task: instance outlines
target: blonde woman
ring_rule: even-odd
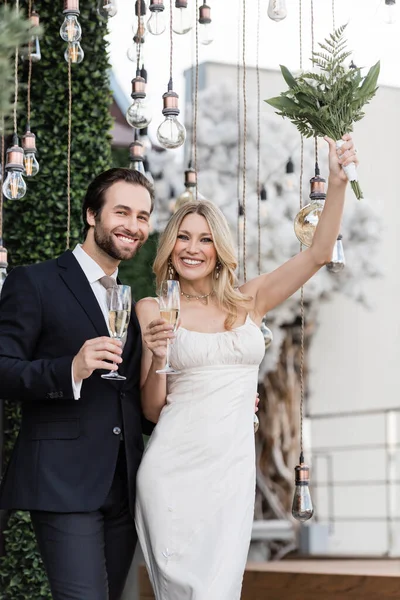
[[[341,166],[357,161],[351,136],[346,135],[339,155],[333,141],[329,139],[329,183],[325,207],[316,230],[312,246],[270,273],[261,275],[237,288],[235,278],[236,260],[228,225],[221,211],[210,202],[189,203],[183,206],[170,220],[161,238],[154,266],[157,285],[167,278],[179,279],[181,294],[181,324],[174,337],[171,326],[161,319],[157,299],[147,298],[137,303],[136,310],[141,325],[144,344],[141,379],[143,412],[147,418],[157,423],[140,466],[137,482],[136,522],[138,533],[157,600],[239,600],[252,527],[255,490],[255,463],[253,417],[259,365],[264,355],[264,340],[259,328],[263,316],[290,296],[331,259],[333,249],[340,227],[347,180]],[[167,376],[156,372],[165,366],[167,340],[175,338],[170,355],[171,365],[181,373]]]

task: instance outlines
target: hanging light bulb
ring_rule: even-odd
[[[296,177],[295,173],[294,164],[291,158],[289,157],[288,161],[286,164],[286,174],[284,180],[284,188],[289,192],[294,191],[296,183]]]
[[[141,38],[135,35],[133,39],[132,43],[128,49],[126,54],[128,59],[133,63],[137,64],[139,55],[140,55],[140,59],[143,63],[145,59],[144,44],[145,43],[144,34]],[[139,43],[138,43],[134,40],[139,40]]]
[[[178,95],[172,90],[172,79],[169,80],[168,87],[168,91],[163,96],[163,108],[162,113],[167,118],[159,125],[157,132],[157,137],[161,146],[168,149],[174,149],[180,147],[184,142],[186,138],[186,128],[178,121],[177,116],[179,115],[178,100]]]
[[[273,340],[273,336],[272,331],[267,327],[264,317],[263,319],[260,326],[261,333],[263,334],[265,346],[265,350],[268,350]]]
[[[384,21],[387,24],[393,24],[396,22],[397,18],[397,13],[396,0],[385,0],[385,4]]]
[[[269,18],[273,20],[279,22],[287,17],[286,0],[269,0],[269,4],[267,13]]]
[[[71,61],[72,64],[79,64],[83,61],[84,57],[84,52],[79,42],[73,42],[69,43],[64,53],[64,57],[67,63]]]
[[[304,459],[303,454],[301,451],[299,463],[301,463],[295,467],[295,488],[292,509],[292,515],[297,521],[304,522],[311,518],[314,512],[309,488],[309,467],[304,464]]]
[[[28,123],[27,130],[22,138],[22,147],[24,151],[24,163],[25,173],[24,173],[26,177],[32,177],[36,175],[39,171],[39,164],[36,158],[37,151],[35,142],[36,136],[30,131],[30,127]]]
[[[7,275],[7,269],[8,265],[7,258],[7,251],[5,247],[3,247],[1,237],[0,239],[0,293]]]
[[[177,199],[174,208],[175,213],[180,207],[189,202],[202,201],[206,199],[197,189],[197,174],[190,161],[187,170],[185,170],[185,190]]]
[[[21,55],[22,60],[30,60],[34,63],[41,61],[41,52],[39,40],[38,36],[33,32],[38,28],[40,20],[39,15],[35,9],[33,9],[31,14],[30,21],[32,26],[33,34],[31,38],[30,45],[22,50]]]
[[[136,76],[132,81],[132,91],[131,95],[133,102],[126,112],[126,119],[128,124],[132,127],[139,129],[148,126],[152,119],[146,100],[145,85],[145,80],[140,75],[140,70],[137,68]]]
[[[187,0],[175,0],[175,5],[173,9],[173,31],[177,34],[181,35],[185,34],[191,30],[193,26],[190,9],[188,8],[188,4]]]
[[[127,56],[130,61],[137,63],[141,58],[142,64],[144,61],[144,54],[143,50],[144,46],[146,33],[146,29],[144,19],[144,15],[146,12],[146,3],[142,0],[139,5],[139,0],[137,0],[135,4],[135,13],[138,18],[135,21],[132,28],[134,34],[133,39],[133,44],[128,48],[127,52]]]
[[[63,40],[67,42],[78,42],[81,38],[82,32],[81,27],[79,23],[77,18],[80,14],[79,7],[79,0],[64,0],[64,7],[63,14],[65,14],[65,18],[63,23],[60,29],[60,35]]]
[[[206,4],[206,0],[204,0],[203,5],[199,7],[199,22],[200,26],[199,31],[199,39],[200,43],[204,45],[210,45],[213,41],[213,36],[211,15],[211,11],[210,7]]]
[[[345,267],[345,262],[346,264],[345,258],[342,241],[342,236],[343,235],[339,234],[336,241],[333,251],[332,258],[330,262],[326,264],[327,270],[333,273],[337,273],[342,271]]]
[[[129,169],[131,170],[135,170],[145,175],[145,171],[143,161],[143,145],[137,140],[130,144],[129,149],[129,160],[130,158]]]
[[[320,216],[324,207],[326,195],[325,192],[325,179],[320,177],[318,163],[315,164],[315,176],[310,179],[311,190],[310,195],[311,202],[302,208],[295,217],[294,226],[295,233],[299,241],[307,247],[311,246],[314,234],[319,221]]]
[[[160,35],[165,31],[166,27],[166,21],[164,13],[165,6],[164,5],[163,0],[151,0],[150,2],[149,9],[152,14],[147,22],[147,28],[150,34],[155,35]]]
[[[117,13],[117,5],[116,0],[99,0],[97,9],[100,16],[103,18],[107,19],[116,15]]]
[[[26,195],[26,184],[22,176],[22,172],[24,171],[24,154],[23,150],[19,145],[17,134],[14,132],[13,139],[13,144],[7,151],[5,170],[7,171],[7,176],[3,184],[2,190],[5,197],[10,200],[20,199]]]

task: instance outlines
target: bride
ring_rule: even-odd
[[[258,277],[236,288],[235,283],[236,260],[228,225],[221,211],[209,201],[184,204],[171,218],[161,238],[154,266],[158,286],[166,279],[179,280],[181,294],[180,326],[174,334],[172,325],[161,319],[157,299],[147,297],[137,303],[136,310],[141,326],[144,344],[141,378],[143,411],[146,417],[157,424],[146,449],[137,477],[136,525],[156,600],[239,600],[252,528],[255,492],[255,457],[253,417],[259,365],[264,355],[264,340],[259,328],[264,315],[292,295],[329,261],[340,229],[347,179],[341,167],[357,160],[351,136],[346,135],[344,144],[338,152],[332,139],[326,138],[329,145],[329,178],[326,202],[313,239],[313,244],[272,272]],[[165,366],[167,339],[172,340],[170,363],[180,374],[166,376],[156,372]]]

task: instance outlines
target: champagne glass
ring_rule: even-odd
[[[117,285],[108,289],[107,290],[107,302],[109,313],[109,329],[111,338],[122,341],[126,337],[131,311],[131,290],[130,286],[122,285]],[[124,380],[127,378],[112,370],[110,373],[103,374],[101,377],[106,379],[117,380]]]
[[[162,282],[159,294],[159,305],[161,318],[167,321],[169,324],[174,325],[174,330],[175,332],[180,312],[180,289],[179,282],[175,280],[166,280]],[[175,374],[180,372],[172,368],[169,363],[169,356],[170,340],[167,338],[167,351],[166,364],[164,368],[155,372],[162,374]]]

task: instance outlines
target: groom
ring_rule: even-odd
[[[12,270],[4,283],[0,303],[0,397],[22,403],[22,418],[20,432],[0,488],[0,508],[29,510],[54,600],[120,600],[136,544],[136,536],[133,515],[136,474],[143,452],[140,398],[140,370],[141,336],[136,316],[132,313],[125,346],[109,337],[107,322],[106,287],[115,284],[120,261],[131,259],[148,238],[150,216],[154,202],[153,188],[142,174],[126,169],[111,169],[99,175],[89,186],[83,203],[83,218],[86,236],[83,244],[53,260]],[[127,381],[113,381],[101,378],[101,372],[109,371],[114,362]]]

